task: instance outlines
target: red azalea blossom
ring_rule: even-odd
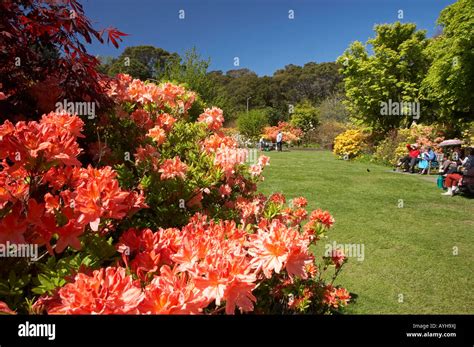
[[[342,249],[333,249],[331,253],[331,259],[333,264],[338,268],[342,266],[346,258]]]
[[[161,180],[173,179],[177,177],[183,179],[186,177],[187,165],[181,161],[179,157],[174,157],[173,159],[169,159],[165,160],[163,164],[161,164],[159,171],[161,174]]]
[[[269,201],[271,201],[278,204],[284,204],[286,201],[286,199],[284,195],[280,193],[274,193],[269,197]]]
[[[303,208],[307,206],[307,199],[303,197],[299,197],[292,199],[293,205],[293,206],[301,208]]]
[[[310,214],[310,220],[313,221],[319,222],[328,228],[332,226],[334,222],[334,218],[332,217],[328,211],[322,211],[321,209],[317,209]]]
[[[201,122],[205,123],[210,130],[214,131],[219,130],[222,126],[224,119],[222,110],[216,107],[212,107],[214,108],[209,108],[205,109],[203,113],[199,116],[198,121]]]
[[[139,313],[138,307],[143,299],[143,294],[138,282],[133,280],[131,276],[126,275],[124,268],[118,268],[108,267],[108,268],[93,271],[92,275],[88,275],[81,273],[76,275],[73,282],[67,284],[58,291],[60,300],[54,304],[52,308],[47,308],[48,314],[135,314]]]
[[[15,312],[9,308],[7,304],[2,301],[0,301],[0,314],[16,314],[16,312]]]
[[[155,126],[148,131],[147,135],[153,139],[158,146],[162,144],[163,144],[166,139],[166,133],[164,129],[159,127],[160,126]]]

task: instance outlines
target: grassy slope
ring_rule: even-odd
[[[309,200],[309,209],[321,208],[329,210],[337,222],[326,240],[321,240],[317,252],[322,253],[327,242],[350,243],[362,243],[366,246],[364,262],[351,257],[337,281],[358,297],[355,304],[351,305],[347,312],[369,314],[386,313],[412,314],[445,313],[474,313],[474,302],[472,292],[474,281],[474,200],[459,196],[451,197],[442,196],[435,183],[416,175],[404,175],[391,172],[389,168],[372,164],[337,160],[329,151],[294,151],[280,153],[270,152],[271,164],[265,171],[265,181],[259,186],[262,193],[283,192],[289,197],[304,196]],[[404,294],[404,303],[398,303],[399,294]],[[459,251],[459,255],[452,255],[455,245]],[[398,208],[399,199],[403,199],[404,207]]]

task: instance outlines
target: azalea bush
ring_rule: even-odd
[[[349,129],[335,137],[334,142],[334,153],[341,158],[345,158],[350,159],[355,158],[362,154],[366,146],[365,141],[367,137],[365,133],[360,129]]]
[[[222,132],[223,115],[221,110],[213,107],[200,110],[196,122],[191,115],[197,95],[179,85],[145,83],[125,75],[120,75],[105,87],[115,106],[112,112],[93,119],[82,119],[76,115],[48,113],[37,122],[4,122],[0,127],[0,243],[28,244],[39,247],[38,259],[2,257],[0,269],[0,311],[6,313],[92,314],[225,313],[245,312],[266,313],[332,313],[346,306],[350,299],[349,292],[333,284],[346,259],[338,250],[330,256],[317,259],[310,249],[330,228],[335,221],[327,211],[307,212],[305,198],[295,198],[288,205],[284,196],[278,193],[268,197],[256,193],[256,186],[269,159],[263,156],[251,162],[248,153]]]
[[[264,132],[263,137],[267,140],[275,142],[279,131],[281,131],[283,135],[283,141],[292,144],[298,142],[302,137],[304,135],[302,130],[294,126],[287,122],[279,122],[277,126],[267,127],[264,128]]]

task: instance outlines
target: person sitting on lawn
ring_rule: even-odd
[[[409,152],[408,154],[401,159],[397,165],[397,167],[403,167],[405,172],[410,171],[408,172],[414,173],[414,168],[417,162],[418,157],[420,153],[420,151],[418,148],[418,144],[414,143],[416,144],[407,144],[406,146]]]

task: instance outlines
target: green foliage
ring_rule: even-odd
[[[306,133],[317,128],[320,122],[319,117],[319,113],[318,109],[313,106],[308,100],[304,100],[304,101],[296,105],[293,113],[290,120],[290,124],[295,127],[300,128],[305,133]]]
[[[115,248],[112,244],[114,238],[110,237],[107,239],[97,234],[88,234],[83,237],[82,242],[83,247],[81,252],[70,251],[69,254],[58,259],[54,256],[47,257],[45,262],[36,264],[39,271],[38,275],[33,281],[35,285],[32,290],[33,293],[41,295],[46,293],[50,294],[54,293],[55,289],[61,287],[67,283],[69,277],[77,272],[81,269],[98,269],[103,265],[109,263],[117,254]]]
[[[8,267],[3,268],[1,272],[2,276],[0,279],[0,296],[6,299],[6,303],[11,307],[15,307],[19,305],[25,296],[25,291],[31,280],[31,274],[24,271],[27,266],[26,261],[22,259],[13,261],[6,260],[2,260],[2,266],[8,265]]]
[[[329,122],[333,121],[338,122],[345,123],[349,122],[349,116],[348,111],[346,107],[343,102],[345,96],[341,93],[336,93],[329,96],[325,99],[317,106],[320,116],[321,122]]]
[[[420,102],[419,87],[429,66],[429,61],[424,51],[427,44],[424,31],[417,31],[415,24],[397,22],[393,24],[375,25],[375,37],[367,41],[367,45],[371,45],[374,55],[369,55],[366,45],[358,41],[354,42],[337,61],[343,66],[342,70],[347,100],[346,104],[352,116],[357,120],[378,130],[386,130],[402,126],[409,126],[413,120],[412,116],[388,115],[381,116],[381,102],[386,102],[390,99],[399,102],[403,101]]]
[[[237,120],[238,128],[239,132],[247,138],[256,141],[259,139],[263,131],[264,127],[268,125],[268,116],[265,110],[254,109],[249,111],[248,113],[244,112],[240,113]]]
[[[327,149],[332,149],[335,137],[347,129],[347,125],[333,120],[322,121],[321,123],[315,132],[311,132],[307,142],[315,143],[319,144],[322,148]]]
[[[434,108],[438,108],[438,112],[433,114],[433,119],[458,128],[463,126],[459,123],[474,120],[474,94],[472,90],[474,83],[474,2],[470,0],[460,0],[442,10],[437,22],[443,29],[442,34],[432,39],[424,53],[431,57],[433,61],[422,84],[422,91],[425,97],[432,103]]]
[[[186,52],[185,56],[182,60],[179,58],[173,60],[167,66],[164,73],[164,79],[183,84],[188,88],[197,93],[205,106],[209,106],[211,105],[219,107],[225,111],[228,109],[227,102],[226,91],[214,82],[212,78],[208,75],[207,71],[210,64],[210,59],[204,60],[201,57],[194,46],[191,50]]]
[[[110,59],[106,60],[102,63],[101,70],[114,77],[117,73],[125,73],[142,80],[153,79],[157,80],[163,77],[166,67],[174,61],[180,58],[176,53],[171,53],[161,48],[150,46],[134,46],[130,47],[127,47],[117,59],[111,60]]]

